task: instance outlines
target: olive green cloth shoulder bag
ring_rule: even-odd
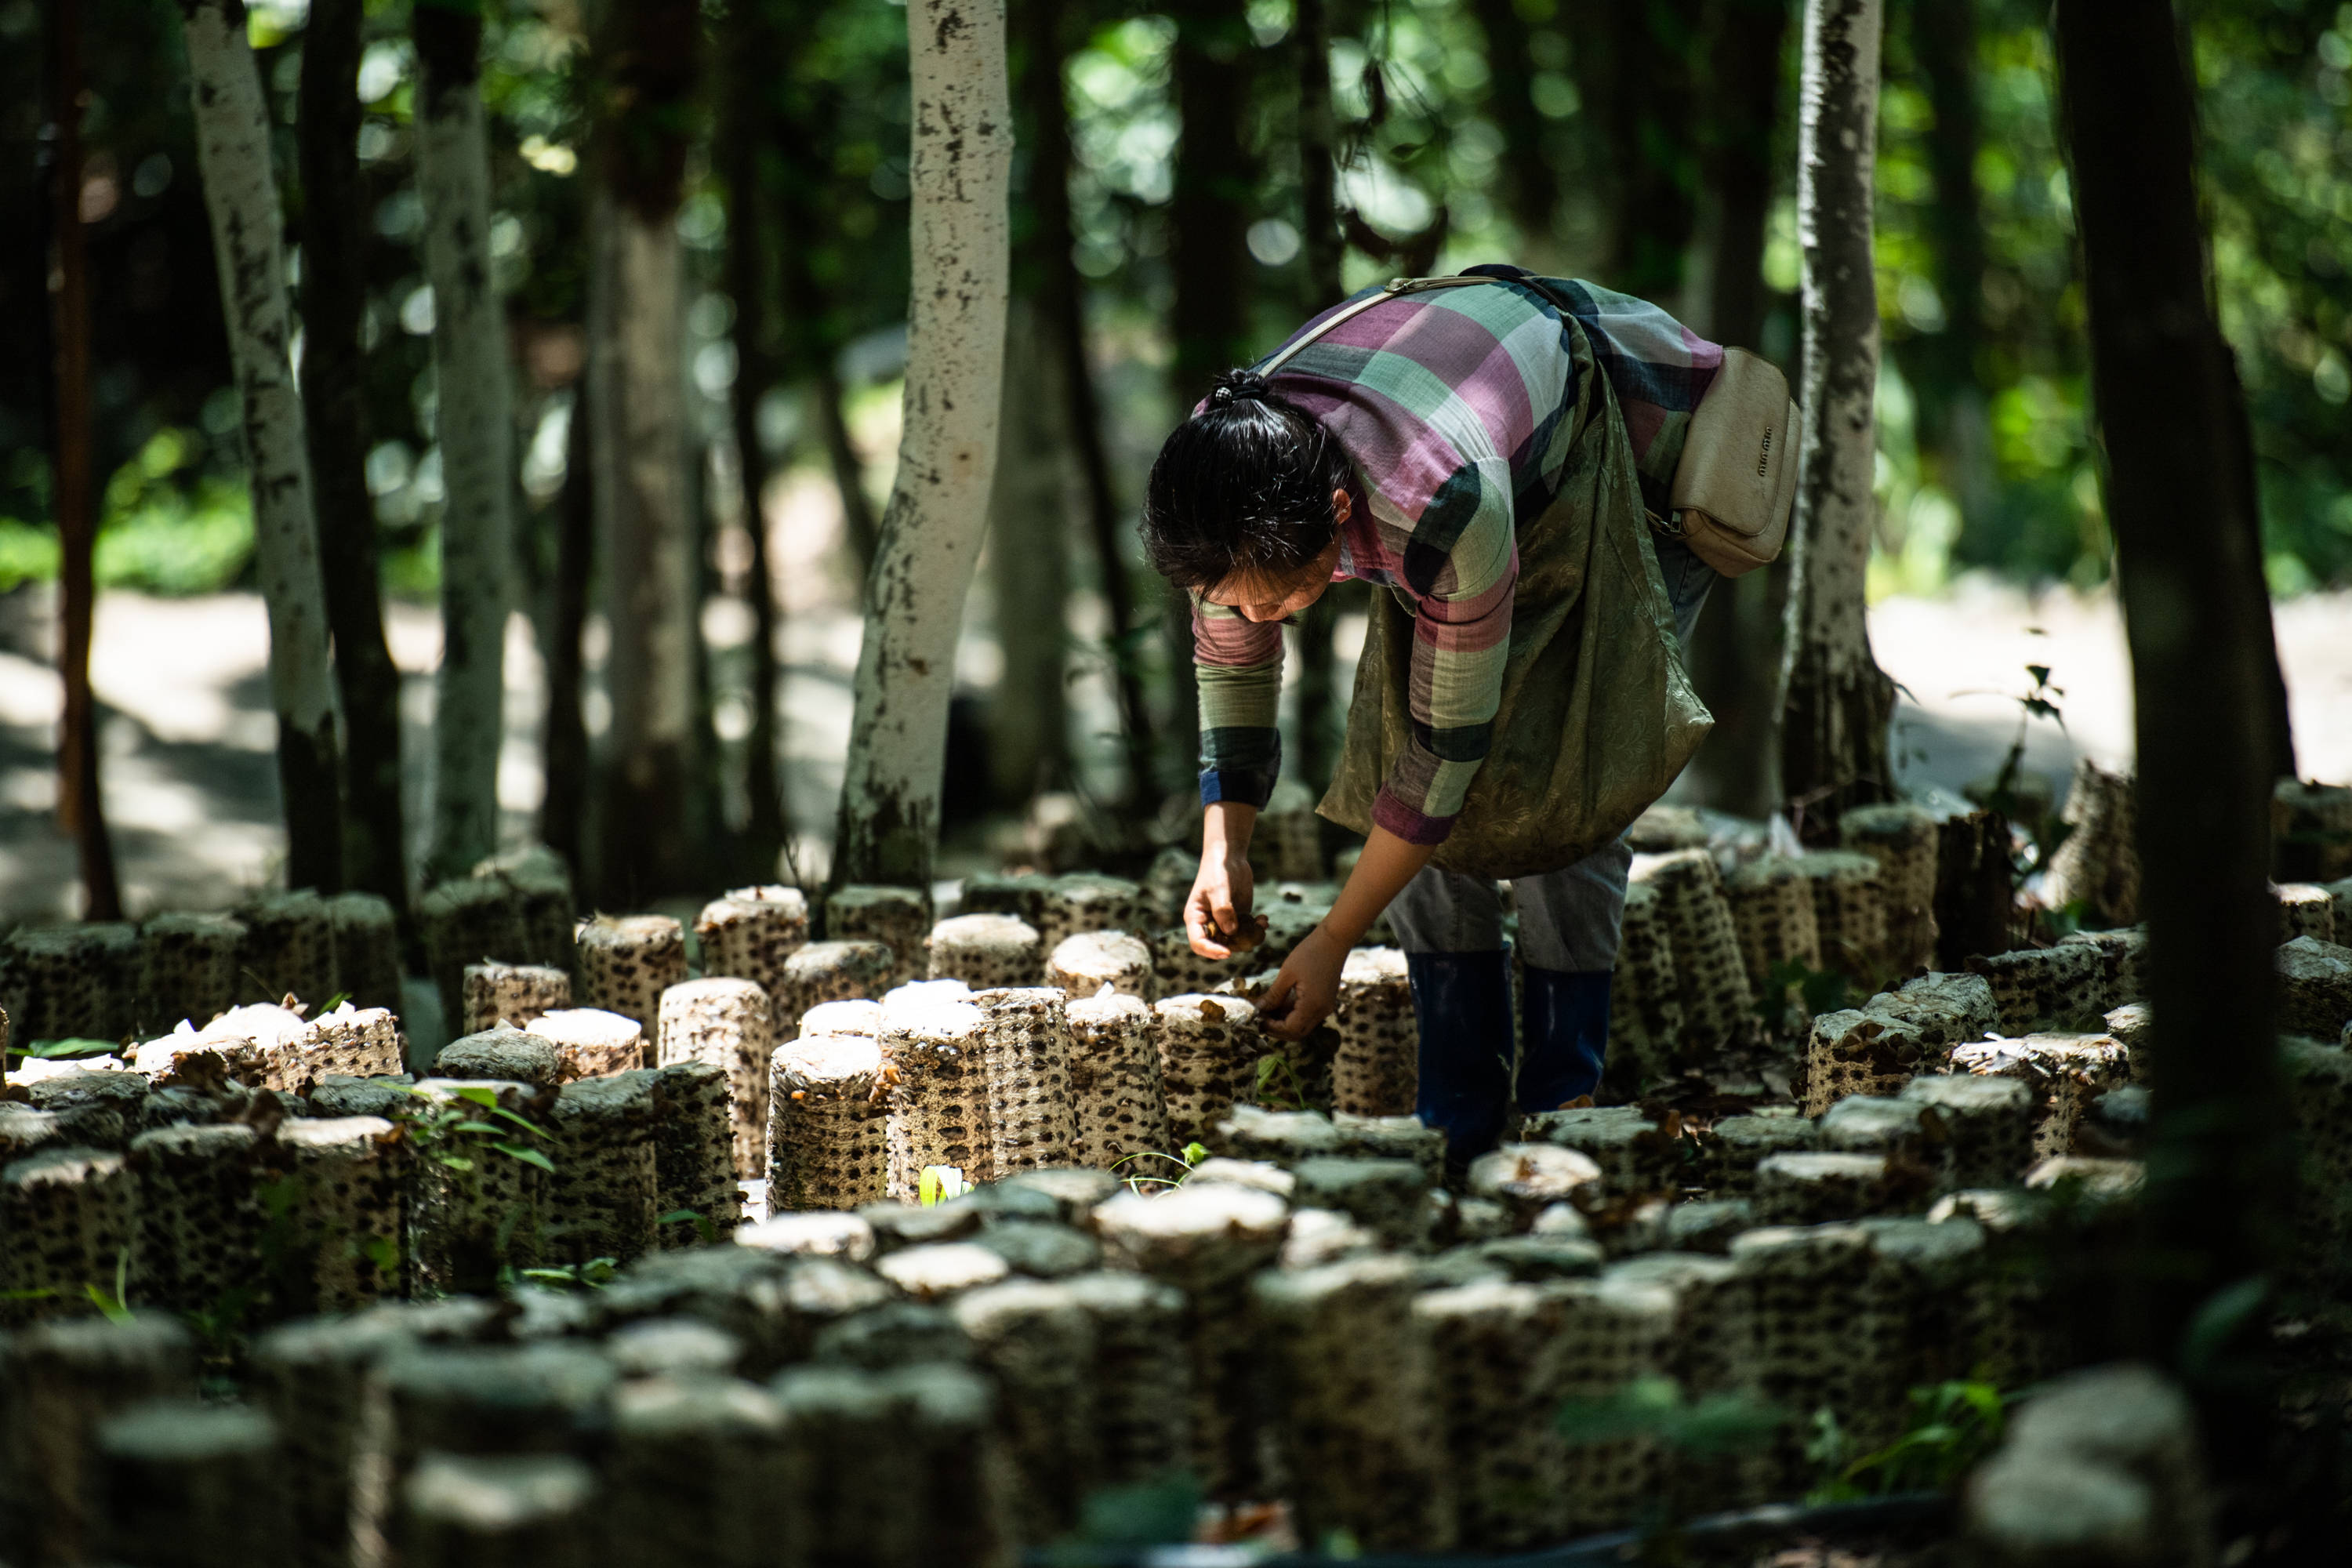
[[[1612,841],[1671,784],[1714,723],[1686,674],[1639,490],[1635,459],[1617,404],[1582,327],[1563,311],[1563,328],[1578,368],[1572,444],[1552,504],[1517,535],[1519,567],[1504,680],[1490,747],[1450,836],[1435,851],[1433,862],[1454,871],[1499,878],[1534,875],[1572,865]],[[1413,733],[1409,703],[1414,612],[1400,594],[1376,594],[1349,710],[1347,740],[1320,814],[1359,833],[1370,833],[1372,801]],[[1476,279],[1432,280],[1445,284],[1499,281]]]

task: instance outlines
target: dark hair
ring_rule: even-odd
[[[1322,552],[1334,536],[1331,492],[1352,485],[1355,467],[1338,439],[1310,415],[1273,392],[1265,378],[1247,369],[1220,373],[1203,407],[1175,428],[1164,443],[1150,476],[1141,529],[1147,557],[1152,567],[1179,588],[1211,588],[1238,574],[1276,576],[1295,572]]]

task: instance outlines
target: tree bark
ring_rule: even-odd
[[[847,421],[846,390],[827,350],[825,365],[817,374],[814,396],[826,453],[843,510],[845,538],[853,556],[862,595],[879,550],[879,527],[866,486],[866,468]]]
[[[2185,1326],[2215,1292],[2283,1261],[2289,1234],[2282,1206],[2295,1185],[2275,1044],[2274,911],[2267,886],[2271,790],[2265,692],[2273,665],[2268,604],[2247,561],[2254,535],[2230,523],[2251,506],[2246,473],[2229,450],[2246,417],[2211,305],[2209,256],[2196,194],[2194,109],[2171,6],[2102,0],[2058,0],[2054,31],[2089,311],[2094,400],[2105,440],[2106,497],[2137,693],[2137,816],[2153,1030],[2154,1137],[2144,1203],[2141,1354],[2170,1363]]]
[[[1331,97],[1329,24],[1326,0],[1297,0],[1293,41],[1297,51],[1302,229],[1308,310],[1319,313],[1343,297],[1344,240],[1338,219],[1335,184],[1337,132]],[[1297,776],[1318,794],[1328,786],[1337,761],[1339,730],[1335,721],[1335,661],[1333,639],[1341,599],[1329,589],[1298,619]],[[1526,99],[1527,112],[1532,116],[1531,73],[1524,58],[1528,33],[1510,0],[1485,0],[1488,7],[1497,4],[1517,26],[1516,85],[1506,79],[1494,25],[1488,26],[1489,50],[1504,105],[1507,158],[1514,168],[1526,154],[1546,182],[1551,178],[1540,142],[1540,116],[1519,127],[1508,116],[1514,94]],[[1557,201],[1556,184],[1532,194],[1518,184],[1534,174],[1525,170],[1514,174],[1514,195],[1540,211],[1539,223],[1522,219],[1522,229],[1539,237],[1548,235],[1550,213]]]
[[[1171,10],[1176,24],[1171,71],[1181,131],[1175,159],[1170,215],[1173,286],[1171,392],[1180,416],[1204,396],[1216,372],[1246,362],[1250,268],[1245,238],[1254,174],[1240,132],[1249,87],[1247,61],[1253,44],[1241,0],[1183,0]],[[1181,771],[1188,772],[1198,742],[1198,703],[1192,674],[1189,598],[1171,589],[1162,595],[1162,632],[1170,675],[1170,719],[1166,739]]]
[[[94,706],[89,670],[94,605],[92,555],[97,518],[91,415],[89,278],[80,205],[83,172],[81,121],[85,105],[80,60],[80,0],[54,0],[49,28],[54,161],[50,167],[54,283],[51,300],[54,360],[53,494],[60,546],[58,664],[64,698],[58,732],[58,810],[60,825],[75,840],[84,893],[83,919],[116,921],[122,912],[112,849],[103,814]]]
[[[363,110],[354,88],[364,33],[362,0],[313,0],[303,35],[299,98],[303,348],[299,379],[318,517],[319,549],[338,689],[345,719],[343,857],[349,884],[388,900],[404,917],[409,904],[397,669],[391,658],[383,626],[373,502],[364,481],[368,437],[360,334],[365,302],[363,195],[355,145]]]
[[[1880,342],[1872,257],[1873,177],[1881,34],[1880,0],[1806,0],[1798,224],[1803,250],[1804,367],[1799,486],[1791,533],[1791,584],[1781,680],[1783,788],[1801,811],[1806,840],[1833,842],[1837,816],[1847,807],[1891,797],[1887,732],[1894,687],[1872,656],[1865,610],[1864,576],[1875,512],[1874,403]]]
[[[1982,115],[1977,100],[1976,57],[1979,35],[1977,0],[1916,0],[1910,6],[1914,54],[1934,116],[1935,129],[1925,148],[1937,195],[1926,213],[1933,250],[1934,279],[1945,316],[1944,328],[1925,344],[1931,371],[1920,390],[1927,438],[1939,461],[1941,479],[1960,510],[1964,529],[1989,522],[1995,499],[1990,422],[1974,361],[1981,340],[1985,238],[1974,170],[1982,142]]]
[[[1705,20],[1701,176],[1713,212],[1704,331],[1713,341],[1754,349],[1761,338],[1768,300],[1761,270],[1769,214],[1776,183],[1771,144],[1778,119],[1790,0],[1713,0]]]
[[[1067,188],[1073,162],[1064,68],[1068,48],[1065,0],[1025,0],[1019,12],[1028,64],[1021,83],[1030,144],[1030,191],[1038,304],[1066,402],[1069,439],[1083,489],[1085,510],[1109,626],[1106,640],[1119,703],[1129,802],[1150,798],[1153,777],[1151,718],[1132,643],[1137,606],[1124,541],[1128,535],[1102,436],[1102,418],[1087,343],[1085,280],[1074,262],[1075,232]]]
[[[289,357],[291,329],[282,242],[282,215],[269,156],[270,122],[238,0],[182,0],[197,143],[242,417],[255,514],[257,570],[270,626],[269,684],[278,728],[278,763],[288,831],[288,885],[331,889],[341,887],[340,748],[324,594],[301,404]]]
[[[768,469],[758,430],[760,401],[777,378],[770,326],[769,271],[765,255],[767,209],[761,184],[761,157],[775,138],[765,96],[781,66],[776,37],[762,6],[751,0],[735,0],[728,11],[727,125],[714,150],[727,190],[726,285],[735,306],[733,337],[738,363],[730,405],[742,525],[750,541],[748,595],[752,611],[754,645],[750,668],[751,722],[747,741],[746,786],[749,808],[740,849],[761,880],[773,874],[789,826],[778,769],[778,607],[769,557],[763,499]]]
[[[479,10],[461,11],[444,2],[414,9],[413,28],[421,69],[415,110],[418,190],[425,214],[424,252],[435,304],[433,347],[436,374],[436,420],[446,492],[440,532],[443,649],[436,677],[435,803],[425,874],[431,882],[459,876],[499,847],[498,765],[502,739],[502,658],[510,594],[515,473],[513,392],[504,310],[493,286],[489,248],[490,184],[485,113],[478,89],[482,19]]]
[[[1070,769],[1066,686],[1069,507],[1054,423],[1053,374],[1038,351],[1034,306],[1024,299],[1013,303],[1004,357],[1003,416],[991,502],[990,561],[997,633],[1003,663],[989,737],[992,792],[1000,804],[1016,805],[1066,781]]]
[[[2224,341],[2224,367],[2229,380],[2228,396],[2237,410],[2227,431],[2226,451],[2231,465],[2232,524],[2244,535],[2244,544],[2231,552],[2245,580],[2239,588],[2264,606],[2256,657],[2263,671],[2262,705],[2265,729],[2265,756],[2273,779],[2294,779],[2299,775],[2287,691],[2276,652],[2275,633],[2268,613],[2269,593],[2263,557],[2259,482],[2252,426],[2235,357]]]
[[[699,887],[704,832],[697,780],[698,532],[688,502],[687,405],[682,361],[684,258],[676,224],[687,148],[686,104],[695,86],[699,16],[693,0],[629,0],[617,10],[608,44],[616,112],[605,129],[604,183],[592,221],[590,406],[598,543],[609,648],[604,673],[612,716],[596,772],[589,884],[606,903],[629,904]]]
[[[827,231],[827,207],[822,180],[830,157],[823,133],[832,105],[821,97],[811,109],[777,110],[777,143],[782,165],[778,201],[785,237],[776,260],[783,294],[798,307],[789,321],[794,353],[803,358],[814,375],[814,413],[843,510],[845,541],[853,557],[861,596],[870,577],[877,549],[878,528],[866,488],[865,463],[853,440],[846,415],[846,391],[838,371],[839,334],[828,290],[809,263],[809,254]]]
[[[556,557],[546,637],[548,708],[543,745],[544,786],[540,837],[576,873],[583,867],[583,828],[591,761],[583,708],[583,645],[593,560],[595,526],[594,465],[590,447],[593,425],[587,375],[577,384],[568,420],[566,472],[556,511]]]
[[[1605,250],[1601,274],[1611,287],[1650,299],[1666,299],[1681,286],[1695,224],[1698,177],[1694,81],[1698,43],[1700,0],[1582,0],[1569,25],[1576,47],[1570,56],[1585,111],[1601,132],[1598,187],[1605,217]]]
[[[1549,245],[1559,196],[1559,177],[1548,152],[1546,121],[1536,106],[1534,89],[1536,71],[1531,50],[1532,28],[1515,0],[1475,0],[1475,12],[1486,40],[1490,110],[1503,142],[1501,157],[1508,210],[1524,240],[1539,247]],[[1307,10],[1311,5],[1325,54],[1323,98],[1327,116],[1328,109],[1328,25],[1324,0],[1299,0],[1297,30],[1304,48],[1307,28]],[[1302,91],[1302,118],[1307,104]]]
[[[1698,330],[1713,341],[1753,349],[1760,342],[1768,300],[1760,268],[1775,180],[1770,151],[1777,120],[1790,0],[1713,0],[1706,18],[1702,174],[1708,209],[1706,310]],[[1776,700],[1788,569],[1783,561],[1721,586],[1709,599],[1694,637],[1693,675],[1717,724],[1693,763],[1694,780],[1710,804],[1745,816],[1767,815],[1776,805]]]
[[[935,852],[956,641],[983,524],[994,465],[1010,264],[1007,215],[1012,143],[1003,0],[910,0],[908,14],[912,100],[910,163],[912,266],[904,426],[898,469],[869,589],[851,737],[833,861],[833,881],[928,887]]]

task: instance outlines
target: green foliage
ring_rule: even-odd
[[[1755,1005],[1759,1016],[1769,1028],[1780,1028],[1790,992],[1794,990],[1806,1013],[1815,1016],[1847,1007],[1852,988],[1848,975],[1836,970],[1814,970],[1793,957],[1773,965]]]
[[[1675,1378],[1654,1375],[1637,1378],[1604,1399],[1570,1401],[1556,1417],[1556,1427],[1571,1446],[1584,1446],[1639,1436],[1653,1437],[1672,1450],[1699,1458],[1733,1455],[1759,1448],[1790,1420],[1786,1412],[1741,1394],[1716,1394],[1696,1401],[1688,1399]]]
[[[1122,1177],[1131,1190],[1139,1193],[1156,1188],[1172,1189],[1182,1184],[1189,1177],[1193,1168],[1211,1157],[1207,1147],[1197,1142],[1192,1142],[1179,1153],[1149,1151],[1129,1154],[1114,1163],[1110,1168],[1114,1172],[1135,1162],[1158,1163],[1152,1169],[1172,1167],[1178,1173],[1171,1176],[1144,1173],[1142,1170],[1129,1173]]]
[[[9,1047],[9,1055],[25,1058],[48,1059],[74,1059],[111,1054],[123,1047],[119,1042],[86,1037],[64,1037],[29,1041]]]
[[[964,1194],[970,1188],[961,1169],[950,1166],[929,1165],[922,1168],[919,1180],[919,1201],[921,1207],[930,1207]]]
[[[255,547],[250,497],[240,473],[203,468],[204,439],[193,431],[166,427],[152,436],[134,457],[116,470],[106,486],[92,558],[94,579],[100,588],[127,588],[170,595],[216,592],[241,577]],[[53,524],[0,517],[0,593],[28,580],[51,581],[59,570],[59,546]]]
[[[1286,1100],[1287,1110],[1305,1110],[1311,1109],[1304,1084],[1287,1056],[1278,1052],[1270,1052],[1258,1059],[1255,1070],[1255,1096],[1258,1103],[1279,1108]]]
[[[1071,1537],[1045,1550],[1043,1560],[1057,1568],[1088,1568],[1106,1561],[1120,1561],[1141,1548],[1185,1543],[1192,1541],[1202,1494],[1191,1475],[1180,1472],[1154,1481],[1096,1489],[1082,1500],[1079,1525]]]
[[[528,1268],[512,1271],[509,1282],[562,1291],[597,1289],[608,1286],[618,1272],[618,1260],[609,1257],[600,1257],[578,1264]]]
[[[128,1252],[118,1252],[115,1274],[110,1290],[95,1283],[87,1283],[84,1288],[86,1294],[101,1314],[110,1321],[119,1322],[126,1321],[131,1314],[128,1287]]]
[[[2264,1310],[2273,1305],[2272,1281],[2259,1275],[2227,1285],[2200,1304],[2185,1329],[2177,1359],[2180,1376],[2194,1388],[2230,1388],[2241,1393],[2261,1387],[2265,1373],[2256,1333],[2264,1320]]]
[[[2045,809],[2042,800],[2024,792],[2026,742],[2031,723],[2037,719],[2055,723],[2063,731],[2064,724],[2059,702],[2065,691],[2050,684],[2052,667],[2032,663],[2024,668],[2031,683],[2024,694],[2012,697],[2021,710],[2017,732],[1980,805],[1996,812],[2026,835],[2026,843],[2012,859],[2012,883],[2020,882],[2034,869],[2047,867],[2074,827]],[[2053,913],[2056,935],[2078,927],[2083,910],[2078,904]]]
[[[1807,1499],[1815,1503],[1846,1501],[1870,1496],[1924,1490],[1950,1491],[1999,1445],[2005,1428],[2007,1406],[2017,1398],[1983,1381],[1955,1380],[1910,1389],[1904,1433],[1883,1449],[1848,1460],[1845,1436],[1829,1409],[1816,1411],[1807,1456],[1822,1467],[1825,1479]]]
[[[698,1211],[688,1208],[680,1208],[658,1216],[657,1225],[690,1225],[703,1245],[714,1245],[720,1239],[716,1223]]]
[[[407,1090],[422,1103],[409,1108],[404,1120],[419,1158],[430,1160],[456,1173],[473,1173],[478,1155],[489,1152],[553,1173],[556,1166],[547,1153],[515,1142],[514,1131],[542,1140],[550,1135],[526,1119],[498,1105],[496,1090],[480,1085],[457,1088],[446,1100],[416,1085]]]

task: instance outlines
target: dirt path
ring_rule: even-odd
[[[100,707],[107,804],[130,910],[225,907],[275,878],[283,854],[265,674],[266,627],[258,597],[236,594],[172,601],[118,592],[100,598],[92,672]],[[2015,735],[2026,664],[2048,664],[2063,697],[2064,730],[2039,721],[2028,728],[2028,763],[2062,784],[2077,748],[2113,766],[2132,753],[2128,664],[2112,596],[2055,592],[2034,597],[1991,581],[1969,580],[1940,600],[1890,600],[1872,612],[1877,657],[1907,691],[1896,719],[1902,778],[1914,792],[1958,787],[1994,768]],[[54,826],[53,734],[59,696],[47,660],[52,628],[46,591],[27,588],[0,599],[0,916],[22,921],[69,918],[79,911],[71,848]],[[797,821],[828,825],[848,722],[859,623],[842,609],[798,605],[785,633],[787,783]],[[2282,604],[2275,617],[2305,777],[2352,780],[2352,592]],[[499,784],[510,837],[522,837],[541,793],[537,737],[544,704],[540,661],[520,619],[509,626],[508,729]],[[422,825],[438,624],[431,610],[395,604],[388,622],[394,657],[405,675],[402,722],[411,764],[407,793],[412,830]],[[983,629],[969,634],[958,661],[968,679],[986,679],[999,662]],[[720,643],[742,635],[720,616],[706,628]]]

